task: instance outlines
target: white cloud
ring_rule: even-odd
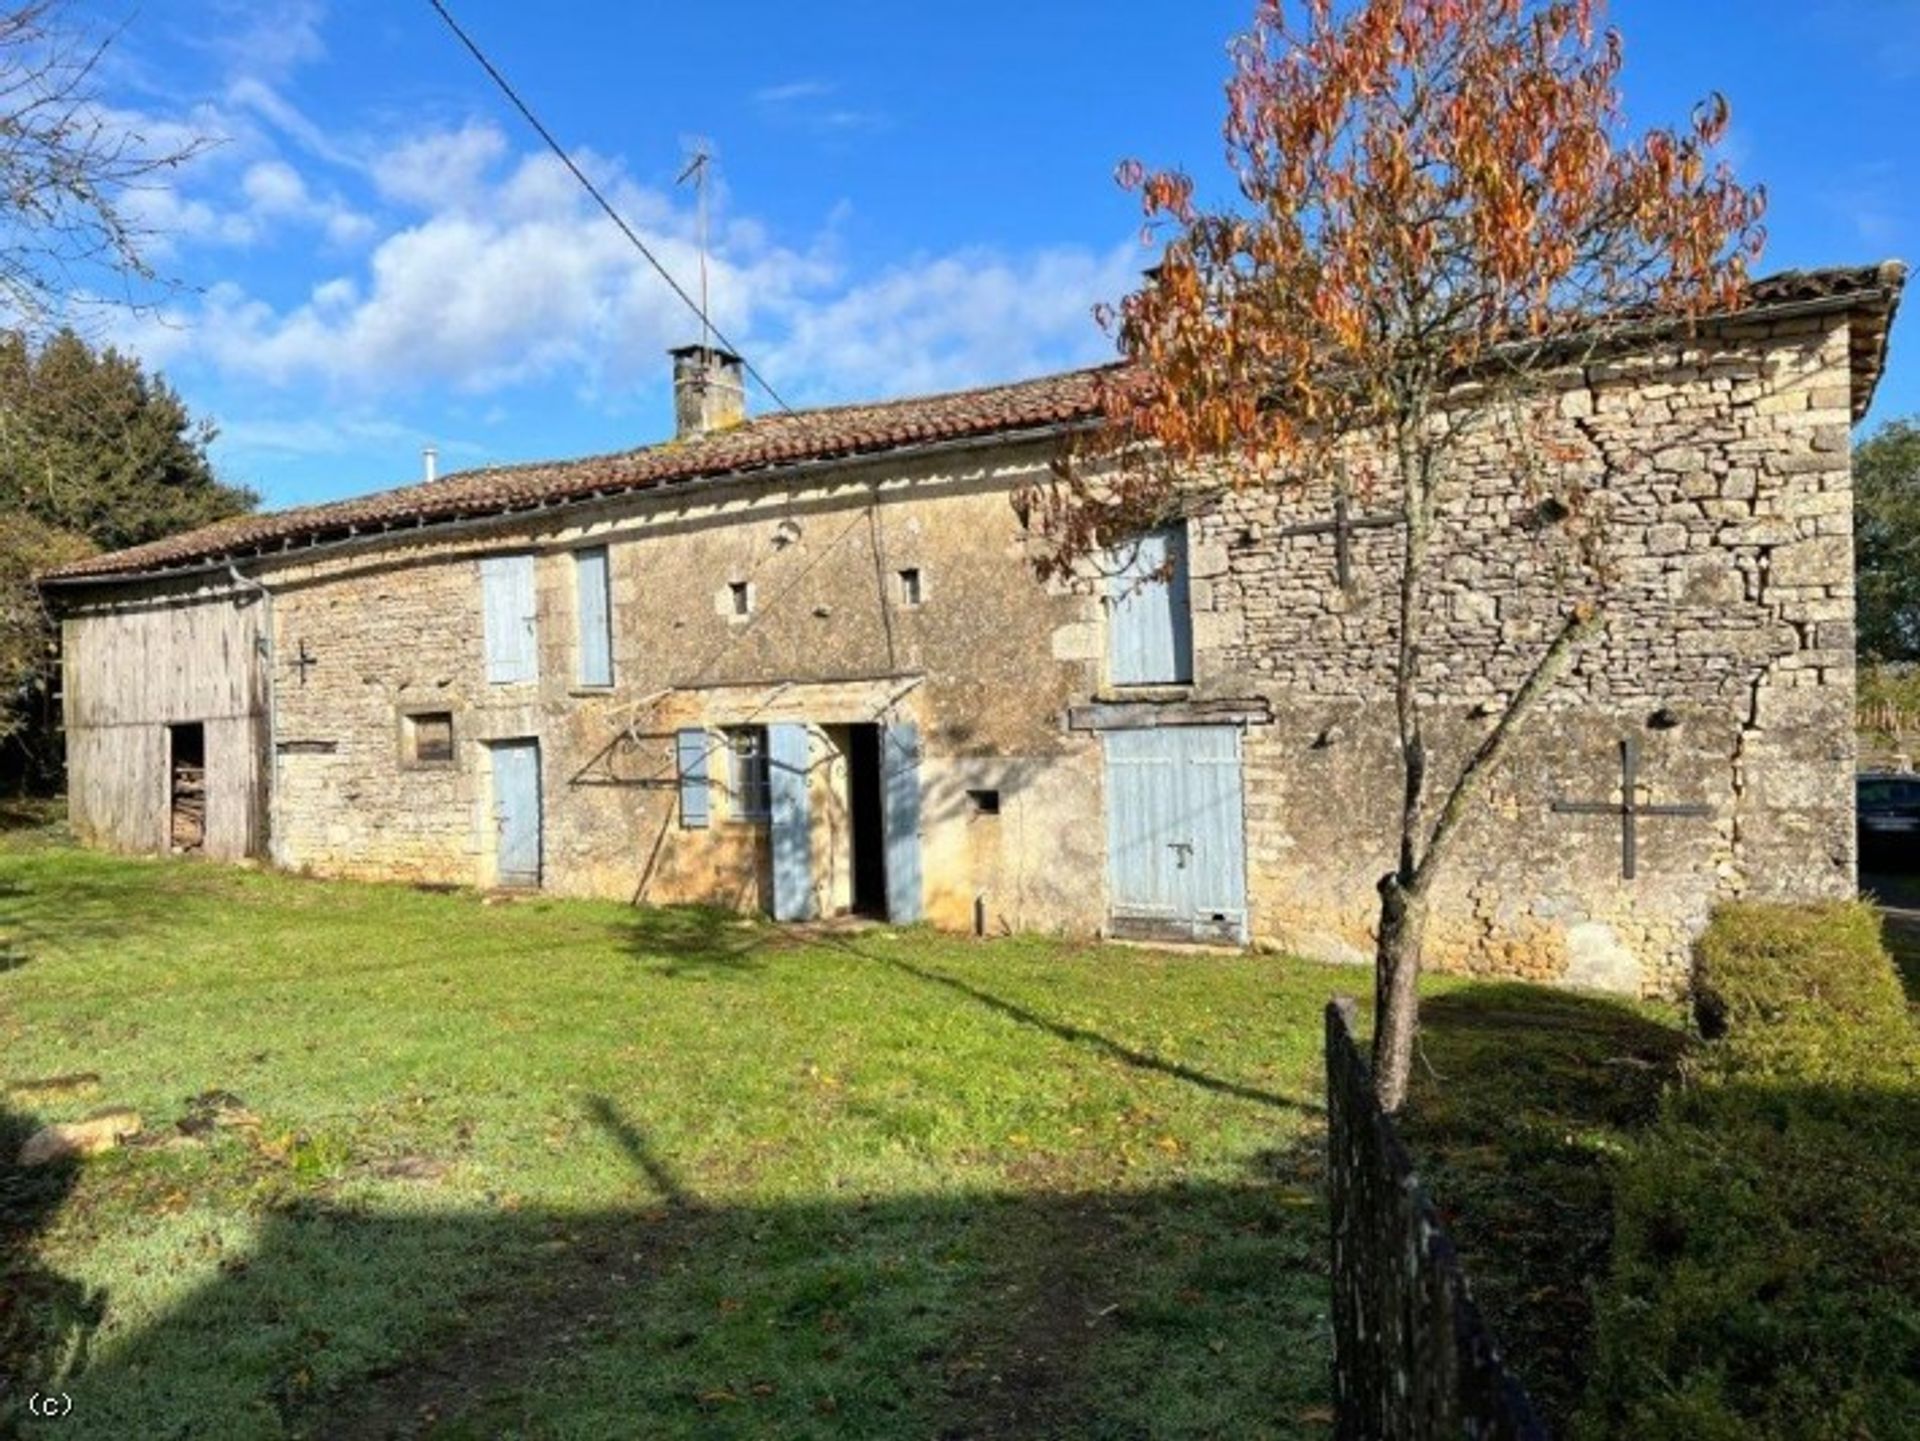
[[[294,32],[251,62],[236,49],[220,101],[191,121],[228,142],[184,169],[176,187],[143,198],[141,219],[177,252],[193,247],[268,248],[318,231],[335,259],[314,266],[309,243],[304,297],[269,296],[231,278],[117,325],[115,339],[152,361],[239,380],[255,391],[325,399],[337,412],[434,387],[487,396],[557,377],[590,404],[618,405],[665,382],[664,350],[697,334],[699,322],[549,153],[516,148],[500,125],[477,120],[388,134],[318,126],[287,97],[287,73],[322,51],[317,3],[277,9]],[[1137,247],[1060,247],[1026,254],[977,249],[920,257],[869,278],[848,278],[837,252],[846,212],[838,207],[810,236],[778,237],[756,217],[732,214],[725,186],[717,186],[709,280],[714,322],[794,401],[846,400],[988,382],[1103,359],[1110,349],[1089,316],[1093,303],[1127,289],[1141,260]],[[699,270],[691,193],[636,184],[617,160],[582,150],[573,156],[690,294]],[[869,123],[859,111],[826,109],[831,83],[802,77],[757,92],[761,105],[820,131]],[[239,432],[229,445],[312,447],[347,431],[304,422]]]
[[[336,246],[348,246],[370,237],[377,227],[373,219],[335,197],[314,195],[302,175],[284,160],[274,159],[253,163],[244,173],[239,184],[251,217],[263,226],[277,220],[318,226]]]
[[[661,369],[658,352],[687,338],[697,323],[619,232],[591,207],[552,157],[533,156],[491,181],[478,161],[436,195],[443,208],[388,233],[370,250],[364,270],[319,279],[303,303],[277,309],[233,286],[214,287],[194,311],[173,316],[176,326],[138,342],[276,386],[323,385],[333,391],[369,393],[441,384],[479,393],[558,373],[574,374],[590,387],[634,384]],[[749,228],[710,259],[713,311],[721,329],[745,331],[759,307],[788,302],[806,286],[823,282],[831,272],[818,257],[763,243]],[[649,248],[687,284],[698,269],[687,217],[663,197],[616,183],[613,190],[623,212],[645,227]],[[469,137],[447,149],[441,136],[413,148],[387,181],[418,202],[430,198],[416,159],[430,153],[484,156],[495,151]],[[313,202],[287,175],[271,170],[248,176],[256,205],[297,209]]]
[[[426,211],[469,205],[483,196],[486,178],[508,152],[507,140],[495,126],[471,121],[458,130],[432,132],[402,141],[375,158],[371,168],[374,183],[387,198]]]
[[[800,100],[820,98],[833,93],[835,87],[829,83],[815,79],[801,79],[761,88],[752,93],[752,98],[755,103],[763,105],[781,105]]]
[[[208,47],[219,53],[231,69],[267,76],[282,76],[327,54],[322,32],[327,6],[320,0],[217,0],[210,7],[214,15],[206,30],[213,38]]]
[[[769,86],[752,92],[751,98],[770,120],[784,127],[804,129],[825,137],[857,131],[884,129],[890,121],[886,113],[844,105],[829,105],[825,103],[838,92],[839,86],[822,80],[806,78]]]
[[[289,390],[316,384],[335,394],[391,393],[439,385],[489,394],[551,376],[573,377],[590,397],[654,384],[666,373],[660,352],[692,335],[696,319],[606,219],[552,180],[553,161],[535,156],[479,192],[460,187],[451,207],[386,235],[369,254],[365,273],[334,275],[314,285],[305,301],[279,310],[233,287],[215,288],[181,331],[167,331],[160,341],[228,372]],[[1069,246],[1023,256],[981,250],[923,258],[846,288],[828,234],[804,250],[767,243],[755,225],[727,230],[709,265],[714,319],[790,399],[818,401],[947,389],[1097,361],[1111,351],[1089,314],[1096,300],[1114,298],[1133,282],[1140,256],[1131,242],[1104,253]],[[643,236],[670,272],[691,290],[698,265],[686,218],[661,197],[621,187],[623,212],[660,218]],[[534,193],[555,195],[558,204],[525,205]]]
[[[807,395],[897,395],[964,387],[1111,359],[1112,347],[1090,315],[1095,302],[1115,299],[1137,283],[1142,252],[1130,241],[1101,254],[1082,247],[1059,247],[1020,257],[986,249],[918,259],[820,302],[797,305],[787,314],[787,332],[770,349],[766,362],[776,374],[795,377],[794,389]]]
[[[304,181],[291,166],[280,160],[257,162],[248,168],[241,181],[241,191],[256,212],[267,216],[304,214],[312,203]]]
[[[330,164],[351,169],[360,168],[360,159],[350,147],[342,144],[326,129],[312,121],[271,84],[256,75],[243,75],[231,84],[226,93],[226,114],[239,119],[258,119],[270,129],[291,140],[303,151]]]

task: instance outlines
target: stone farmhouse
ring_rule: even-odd
[[[1018,494],[1096,414],[1096,371],[876,404],[746,417],[737,358],[692,346],[674,353],[677,437],[620,455],[474,470],[339,503],[242,518],[59,569],[43,581],[62,618],[72,825],[87,841],[131,852],[184,849],[332,875],[737,907],[787,920],[853,914],[996,933],[1006,929],[1260,944],[1332,959],[1369,956],[1378,877],[1390,861],[1398,778],[1391,713],[1392,496],[1228,489],[1076,583],[1040,583]],[[1780,275],[1753,285],[1751,306],[1689,333],[1656,332],[1603,362],[1568,367],[1550,422],[1609,506],[1607,624],[1555,689],[1474,814],[1435,902],[1428,954],[1443,967],[1656,993],[1685,984],[1688,943],[1718,899],[1848,896],[1855,885],[1850,429],[1872,397],[1905,272],[1894,265]],[[1475,444],[1444,513],[1428,726],[1443,754],[1477,743],[1565,605],[1552,511],[1515,479],[1516,460],[1491,438]]]

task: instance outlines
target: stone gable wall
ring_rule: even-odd
[[[1607,583],[1595,584],[1572,560],[1562,526],[1540,524],[1539,491],[1514,474],[1513,451],[1494,433],[1465,443],[1435,536],[1423,707],[1443,784],[1535,662],[1575,593],[1601,602],[1606,624],[1550,694],[1474,815],[1437,895],[1433,950],[1445,968],[1621,983],[1637,966],[1646,990],[1672,990],[1685,979],[1688,945],[1714,900],[1738,895],[1847,896],[1853,888],[1853,606],[1848,338],[1845,321],[1825,317],[1733,330],[1570,377],[1549,418],[1546,448],[1563,454],[1603,508]],[[1398,532],[1357,532],[1352,592],[1337,587],[1332,536],[1281,536],[1285,527],[1330,516],[1330,493],[1238,492],[1194,524],[1197,686],[1201,695],[1265,694],[1277,719],[1248,737],[1248,817],[1258,929],[1276,944],[1330,956],[1364,956],[1396,827],[1398,765],[1391,706]],[[1620,740],[1641,739],[1643,800],[1711,804],[1713,819],[1643,819],[1637,879],[1623,879],[1618,821],[1552,814],[1553,798],[1618,799]],[[1396,502],[1385,492],[1362,498],[1356,511],[1378,513]]]

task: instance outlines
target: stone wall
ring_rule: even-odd
[[[1733,330],[1573,375],[1544,419],[1542,452],[1563,457],[1543,487],[1524,483],[1501,433],[1465,440],[1436,537],[1423,710],[1443,783],[1536,661],[1574,594],[1602,603],[1606,624],[1551,693],[1473,815],[1436,896],[1432,955],[1445,968],[1629,987],[1669,991],[1685,980],[1688,944],[1714,902],[1730,896],[1847,896],[1853,887],[1852,586],[1847,324],[1829,316]],[[1376,881],[1392,859],[1399,770],[1391,705],[1398,531],[1356,532],[1352,590],[1337,587],[1332,536],[1277,533],[1332,514],[1329,493],[1236,492],[1194,524],[1197,693],[1270,696],[1276,721],[1248,738],[1248,817],[1257,930],[1277,945],[1337,958],[1369,953]],[[1712,819],[1643,819],[1637,878],[1622,877],[1619,820],[1554,814],[1552,799],[1618,800],[1621,739],[1640,738],[1642,801],[1710,804]],[[1589,487],[1603,517],[1604,585],[1573,563],[1565,526],[1543,520],[1542,496],[1567,475]],[[1361,497],[1356,510],[1379,514],[1396,502],[1388,492]]]
[[[929,918],[952,927],[972,926],[982,896],[990,928],[1095,930],[1102,919],[1098,742],[1059,727],[1079,668],[1052,655],[1052,636],[1072,598],[1034,583],[1009,491],[1045,461],[1034,446],[944,462],[925,460],[800,484],[721,485],[568,513],[564,523],[499,528],[481,539],[377,551],[276,572],[276,624],[281,654],[279,860],[330,874],[488,885],[492,873],[488,741],[533,735],[542,743],[546,885],[558,893],[764,907],[769,883],[766,826],[733,817],[725,753],[713,754],[714,824],[696,831],[680,826],[674,736],[678,728],[799,721],[811,726],[816,886],[823,915],[850,900],[845,726],[897,716],[923,729],[924,865]],[[486,683],[478,557],[514,548],[535,551],[540,680],[522,686]],[[572,550],[586,544],[609,546],[615,685],[594,691],[575,686],[577,623]],[[410,767],[401,756],[399,718],[409,710],[451,710],[458,742],[452,764]],[[974,814],[967,791],[998,790],[1000,814]],[[898,572],[921,571],[922,603],[904,604]],[[750,586],[752,615],[732,615],[731,583]],[[302,679],[285,662],[305,646],[315,661]]]

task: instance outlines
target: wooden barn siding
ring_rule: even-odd
[[[226,860],[265,854],[267,772],[265,670],[256,650],[266,607],[256,596],[222,596],[68,616],[63,629],[64,709],[69,759],[70,813],[76,832],[89,841],[124,851],[164,851],[168,844],[168,724],[200,722],[205,728],[208,810],[205,855]]]

